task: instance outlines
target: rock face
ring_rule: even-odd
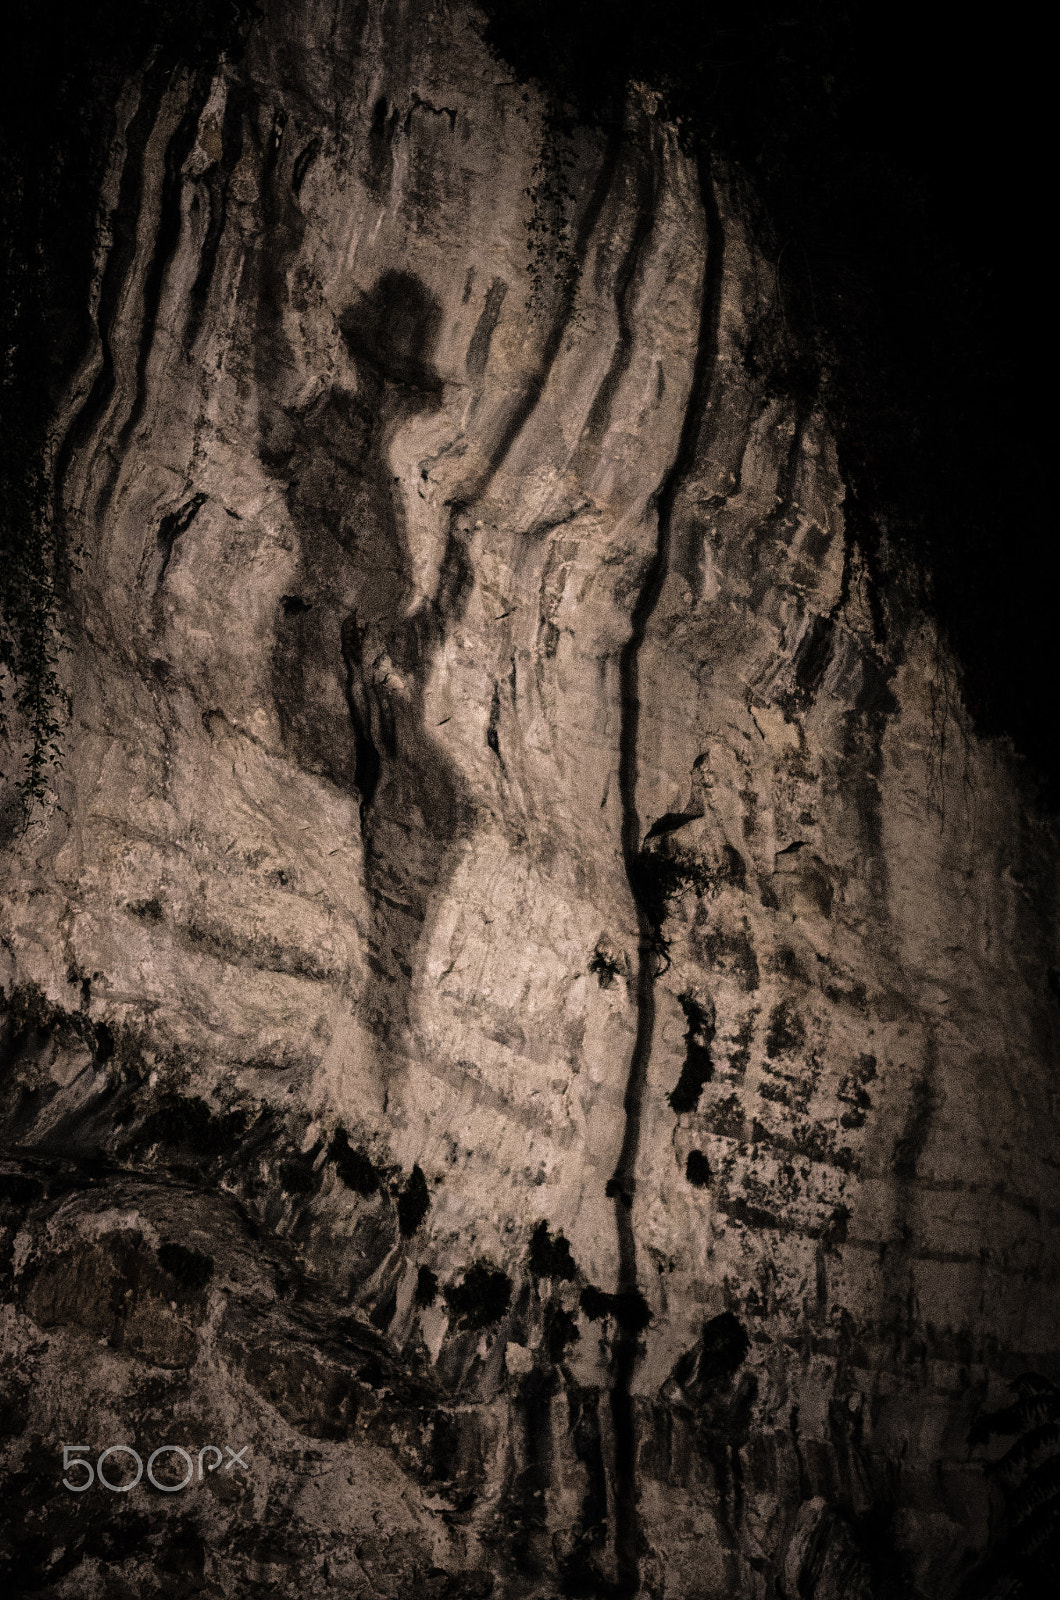
[[[844,524],[844,487],[822,415],[777,391],[755,351],[770,313],[770,274],[724,173],[706,184],[642,94],[610,133],[574,136],[568,208],[526,272],[544,109],[484,48],[471,14],[414,0],[275,2],[238,63],[158,89],[129,84],[106,182],[91,348],[60,421],[57,467],[68,523],[84,549],[67,671],[74,703],[55,804],[7,849],[3,919],[4,1434],[9,1592],[41,1596],[644,1594],[676,1600],[955,1595],[999,1508],[968,1426],[1020,1372],[1057,1376],[1055,835],[1034,821],[1002,752],[970,733],[950,663],[923,619],[888,620]],[[187,1488],[64,1489],[63,1446],[134,1446],[144,1462],[163,1443],[188,1450]],[[117,1452],[100,1471],[119,1485],[133,1458]],[[172,1453],[152,1468],[169,1485],[186,1470]]]

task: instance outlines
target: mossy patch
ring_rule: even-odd
[[[653,926],[658,929],[666,918],[669,901],[683,891],[690,889],[700,896],[711,888],[713,880],[705,865],[690,853],[671,848],[667,851],[643,849],[635,859],[630,872],[630,884],[635,897]]]
[[[589,961],[588,971],[596,976],[600,987],[606,989],[613,987],[617,978],[623,975],[622,965],[607,950],[598,945]]]
[[[696,952],[708,969],[731,976],[739,982],[744,991],[750,993],[758,989],[760,981],[759,965],[748,925],[732,932],[713,926],[702,933],[697,925]]]

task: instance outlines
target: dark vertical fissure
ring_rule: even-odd
[[[186,106],[167,145],[164,160],[164,174],[153,251],[144,282],[140,340],[137,354],[132,402],[129,413],[119,432],[105,483],[96,503],[96,517],[100,517],[109,505],[131,439],[142,418],[146,403],[146,374],[161,308],[165,276],[179,245],[183,217],[181,203],[183,167],[197,136],[199,120],[209,94],[209,74],[199,71],[190,79]]]
[[[163,90],[158,79],[147,79],[142,86],[139,103],[124,132],[125,154],[120,177],[117,200],[108,220],[112,241],[103,272],[95,318],[100,344],[100,367],[88,394],[68,428],[56,455],[55,478],[58,493],[74,456],[103,417],[115,387],[113,343],[122,290],[135,259],[138,215],[142,194],[146,148],[160,107]]]
[[[560,304],[552,320],[536,371],[528,383],[513,412],[507,420],[490,455],[486,471],[469,495],[469,499],[481,498],[500,470],[539,401],[559,352],[572,315],[575,295],[590,244],[617,169],[624,129],[622,116],[617,113],[610,122],[606,146],[597,179],[578,227],[560,297]]]
[[[619,657],[621,721],[619,767],[622,854],[638,921],[638,947],[635,993],[637,1022],[624,1099],[625,1131],[619,1159],[606,1191],[614,1203],[619,1259],[619,1291],[627,1305],[638,1293],[633,1203],[644,1094],[655,1022],[655,985],[661,941],[657,913],[645,902],[638,869],[642,831],[636,795],[640,725],[640,653],[669,568],[673,514],[679,487],[694,462],[702,434],[716,354],[721,300],[723,229],[706,158],[700,158],[700,184],[706,219],[706,261],[698,344],[689,401],[675,458],[656,494],[657,544],[631,617],[631,631]],[[635,1594],[639,1588],[639,1522],[637,1514],[636,1441],[632,1380],[639,1353],[639,1318],[619,1318],[614,1339],[611,1403],[615,1445],[615,1549],[620,1593]]]

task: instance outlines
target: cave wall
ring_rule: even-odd
[[[470,12],[413,1],[293,6],[275,0],[239,60],[205,76],[127,85],[107,177],[92,308],[97,334],[58,420],[56,478],[81,558],[65,672],[73,703],[54,800],[4,854],[5,1448],[10,1581],[32,1594],[274,1593],[729,1596],[951,1596],[987,1539],[999,1505],[967,1428],[1019,1372],[1056,1373],[1055,833],[1037,817],[1004,750],[971,732],[952,664],[927,618],[889,615],[848,531],[835,444],[821,411],[776,389],[756,351],[776,290],[735,175],[702,176],[638,89],[612,128],[570,138],[567,206],[528,267],[528,224],[540,218],[543,103],[485,51]],[[249,1472],[219,1468],[177,1495],[60,1488],[62,1444],[163,1443],[251,1445]]]

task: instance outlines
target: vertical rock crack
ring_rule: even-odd
[[[700,449],[717,352],[722,278],[723,228],[712,179],[701,157],[700,186],[706,221],[706,257],[697,349],[690,394],[676,454],[655,495],[658,540],[631,616],[631,631],[619,657],[620,733],[619,774],[622,856],[637,916],[638,944],[635,980],[636,1029],[624,1097],[625,1128],[621,1151],[606,1193],[613,1201],[618,1245],[620,1306],[630,1308],[630,1314],[617,1317],[613,1348],[613,1380],[610,1398],[615,1446],[615,1555],[619,1594],[634,1595],[640,1590],[640,1541],[636,1463],[637,1447],[632,1382],[640,1347],[641,1322],[633,1207],[644,1095],[655,1022],[655,981],[659,974],[660,936],[658,913],[646,903],[638,869],[643,829],[636,801],[640,728],[640,654],[669,569],[672,527],[678,492]]]

